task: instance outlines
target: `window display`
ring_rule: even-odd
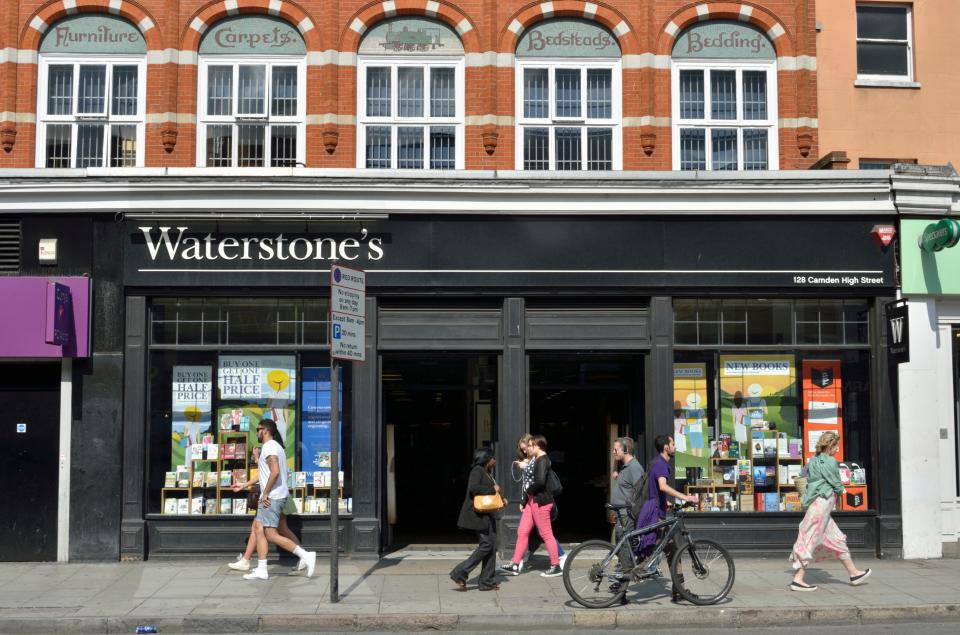
[[[151,429],[149,486],[152,495],[149,512],[170,515],[246,515],[256,511],[247,504],[247,491],[233,492],[231,485],[257,479],[257,466],[252,452],[257,446],[256,427],[266,417],[276,422],[287,451],[288,482],[299,514],[328,514],[332,465],[330,442],[331,405],[329,357],[325,350],[267,353],[197,350],[181,345],[173,349],[165,342],[152,342],[150,403]],[[343,403],[342,394],[349,394],[349,371],[341,373],[340,512],[352,514],[349,403]],[[273,346],[276,334],[272,324],[264,323],[262,328],[248,329],[249,340],[260,332]],[[175,300],[162,300],[153,308],[152,321],[166,317]],[[304,301],[290,300],[283,303],[300,304]]]
[[[841,437],[841,470],[846,492],[837,505],[840,511],[861,511],[869,508],[868,477],[870,470],[869,349],[752,351],[748,353],[684,350],[690,348],[679,344],[674,366],[674,436],[677,447],[675,462],[677,488],[700,497],[699,511],[758,512],[801,511],[802,468],[815,452],[816,440],[829,429]],[[684,302],[680,299],[677,320],[689,320]],[[803,301],[796,303],[797,316],[811,303]],[[722,332],[728,322],[720,319]]]

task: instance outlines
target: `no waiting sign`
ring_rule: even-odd
[[[331,331],[330,335],[331,349],[331,357],[346,360],[365,361],[365,272],[336,265],[331,268]]]

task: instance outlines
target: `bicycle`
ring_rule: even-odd
[[[666,519],[645,527],[628,532],[614,545],[607,541],[593,540],[582,543],[568,553],[563,570],[564,585],[569,595],[577,602],[586,608],[606,608],[622,600],[631,582],[648,580],[660,576],[659,564],[670,547],[669,570],[672,582],[679,595],[694,604],[702,606],[716,604],[725,598],[732,588],[735,577],[734,562],[728,551],[721,545],[711,540],[691,540],[684,522],[684,510],[688,505],[674,506]],[[635,547],[641,535],[662,529],[666,530],[653,552],[641,564],[637,559]],[[617,554],[622,552],[630,554],[631,564],[622,572]],[[621,513],[628,505],[608,505],[607,508]]]

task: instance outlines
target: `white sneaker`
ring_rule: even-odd
[[[250,567],[250,560],[243,558],[243,554],[240,554],[237,559],[237,560],[228,564],[228,567],[233,570],[240,571],[249,571]]]
[[[295,568],[295,571],[301,571],[305,569],[307,565],[306,566],[306,562],[302,559],[301,558]]]
[[[313,577],[315,569],[317,553],[312,551],[307,553],[305,557],[301,559],[301,563],[305,563],[306,571],[306,577],[309,578]]]
[[[246,580],[253,580],[260,579],[265,580],[269,578],[268,573],[266,569],[258,567],[249,573],[246,574],[242,577]]]

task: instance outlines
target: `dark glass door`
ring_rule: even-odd
[[[610,526],[607,522],[605,505],[609,498],[612,462],[612,442],[619,435],[629,435],[639,442],[642,431],[642,359],[638,356],[577,355],[573,356],[538,355],[530,357],[530,432],[546,436],[551,464],[563,483],[563,492],[557,500],[559,515],[554,526],[555,535],[563,542],[610,536]],[[638,457],[645,466],[643,456]]]
[[[473,536],[457,528],[457,520],[465,495],[467,478],[474,449],[481,445],[491,445],[495,431],[494,417],[496,398],[497,356],[422,356],[384,357],[382,371],[384,424],[387,433],[388,459],[387,472],[389,543],[398,547],[406,544],[465,543],[473,540]]]
[[[15,494],[15,503],[8,505],[0,516],[0,561],[54,561],[57,556],[57,534],[60,374],[60,364],[0,364],[0,446],[5,457],[0,463],[0,481],[6,491]]]

